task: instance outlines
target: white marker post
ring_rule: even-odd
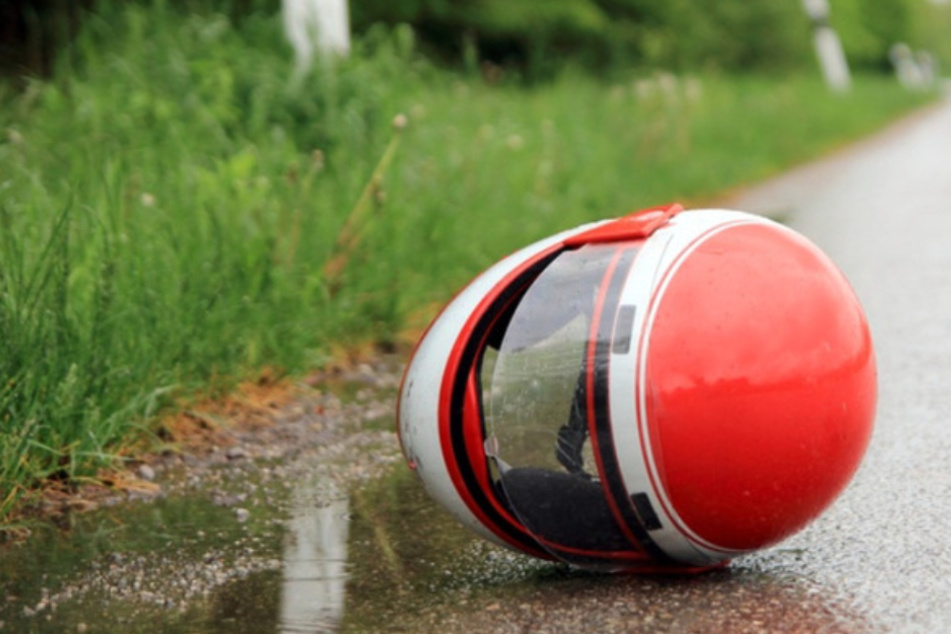
[[[283,0],[283,19],[285,32],[295,51],[295,64],[294,77],[295,81],[301,80],[309,70],[315,53],[319,53],[322,58],[346,57],[350,50],[350,35],[349,16],[347,0]]]
[[[803,4],[806,11],[813,23],[814,31],[814,41],[817,55],[825,80],[831,89],[838,92],[844,92],[850,90],[851,80],[848,64],[838,34],[828,25],[829,9],[828,0],[803,0]]]
[[[890,48],[889,57],[894,67],[897,78],[903,87],[915,90],[920,89],[924,86],[924,76],[912,50],[907,44],[901,43],[896,43]]]

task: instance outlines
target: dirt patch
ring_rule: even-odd
[[[22,509],[23,522],[9,533],[14,540],[29,537],[29,520],[49,520],[65,526],[71,514],[127,501],[156,499],[200,482],[211,468],[257,460],[281,461],[309,452],[340,454],[367,445],[386,445],[386,455],[398,454],[395,436],[395,401],[405,358],[404,353],[376,354],[372,357],[358,352],[300,380],[277,378],[267,371],[256,380],[243,383],[224,398],[200,400],[163,420],[156,428],[154,437],[133,447],[121,467],[101,471],[96,478],[79,481],[49,481]],[[351,464],[360,464],[359,456],[353,455]]]

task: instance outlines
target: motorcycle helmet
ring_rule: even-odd
[[[730,210],[685,211],[675,204],[581,227],[539,241],[507,257],[480,275],[455,297],[429,327],[413,353],[402,382],[398,412],[399,438],[406,459],[432,496],[466,526],[493,542],[532,555],[597,569],[637,571],[698,571],[720,566],[733,557],[777,543],[814,519],[837,497],[856,471],[870,438],[876,400],[876,365],[865,313],[845,278],[827,256],[797,232],[762,217]]]

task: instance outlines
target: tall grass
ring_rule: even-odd
[[[2,96],[0,154],[0,522],[24,490],[42,478],[90,478],[165,406],[193,389],[223,389],[268,365],[292,373],[321,364],[336,346],[363,340],[390,341],[426,306],[439,301],[496,258],[530,240],[585,221],[676,198],[689,202],[764,176],[862,134],[922,101],[879,79],[860,79],[850,97],[830,97],[816,79],[646,77],[609,86],[571,72],[549,85],[528,90],[506,82],[497,85],[436,70],[415,56],[410,31],[373,32],[361,40],[352,59],[319,65],[302,85],[291,85],[289,57],[275,16],[250,16],[237,27],[224,16],[206,11],[183,13],[158,0],[150,7],[102,3],[63,58],[52,81],[33,81],[22,94]],[[410,120],[403,132],[391,125],[400,112]]]

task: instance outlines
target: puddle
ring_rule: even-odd
[[[776,631],[859,632],[865,629],[861,618],[801,578],[780,574],[770,559],[798,557],[797,553],[780,551],[737,563],[727,570],[692,578],[662,578],[597,575],[511,553],[472,536],[426,497],[416,477],[400,464],[344,496],[334,483],[300,460],[293,465],[259,464],[254,468],[224,470],[211,486],[152,502],[119,505],[75,517],[68,532],[46,525],[25,545],[0,550],[0,632],[361,632],[580,631]]]
[[[250,476],[240,471],[230,483],[146,503],[123,504],[72,517],[70,527],[37,526],[29,542],[0,550],[0,632],[309,632],[386,630],[402,610],[429,605],[432,592],[477,583],[490,561],[512,557],[517,562],[498,578],[512,578],[515,571],[526,568],[522,558],[491,551],[461,531],[428,502],[412,475],[401,470],[345,496],[334,485],[318,479],[300,480],[290,489],[266,467]],[[412,518],[425,522],[429,535],[420,533]],[[454,557],[460,548],[466,556]]]
[[[25,544],[5,547],[0,553],[0,616],[5,632],[124,632],[151,631],[186,632],[244,631],[228,625],[229,620],[240,617],[255,624],[253,631],[268,631],[262,625],[277,622],[276,610],[255,598],[279,592],[282,566],[282,539],[286,530],[281,520],[258,510],[263,500],[281,498],[280,486],[255,486],[259,494],[249,497],[209,490],[200,495],[171,497],[148,503],[124,504],[73,517],[71,526],[65,531],[50,525],[35,527],[33,537]],[[238,496],[246,506],[234,506],[228,495]]]
[[[403,469],[356,492],[351,498],[350,567],[341,632],[470,632],[474,631],[551,632],[601,631],[606,632],[861,632],[870,629],[851,605],[803,579],[779,572],[783,559],[793,559],[803,554],[795,551],[776,551],[739,561],[724,570],[693,577],[652,577],[597,574],[517,555],[471,536],[443,511],[428,501],[415,477]]]

